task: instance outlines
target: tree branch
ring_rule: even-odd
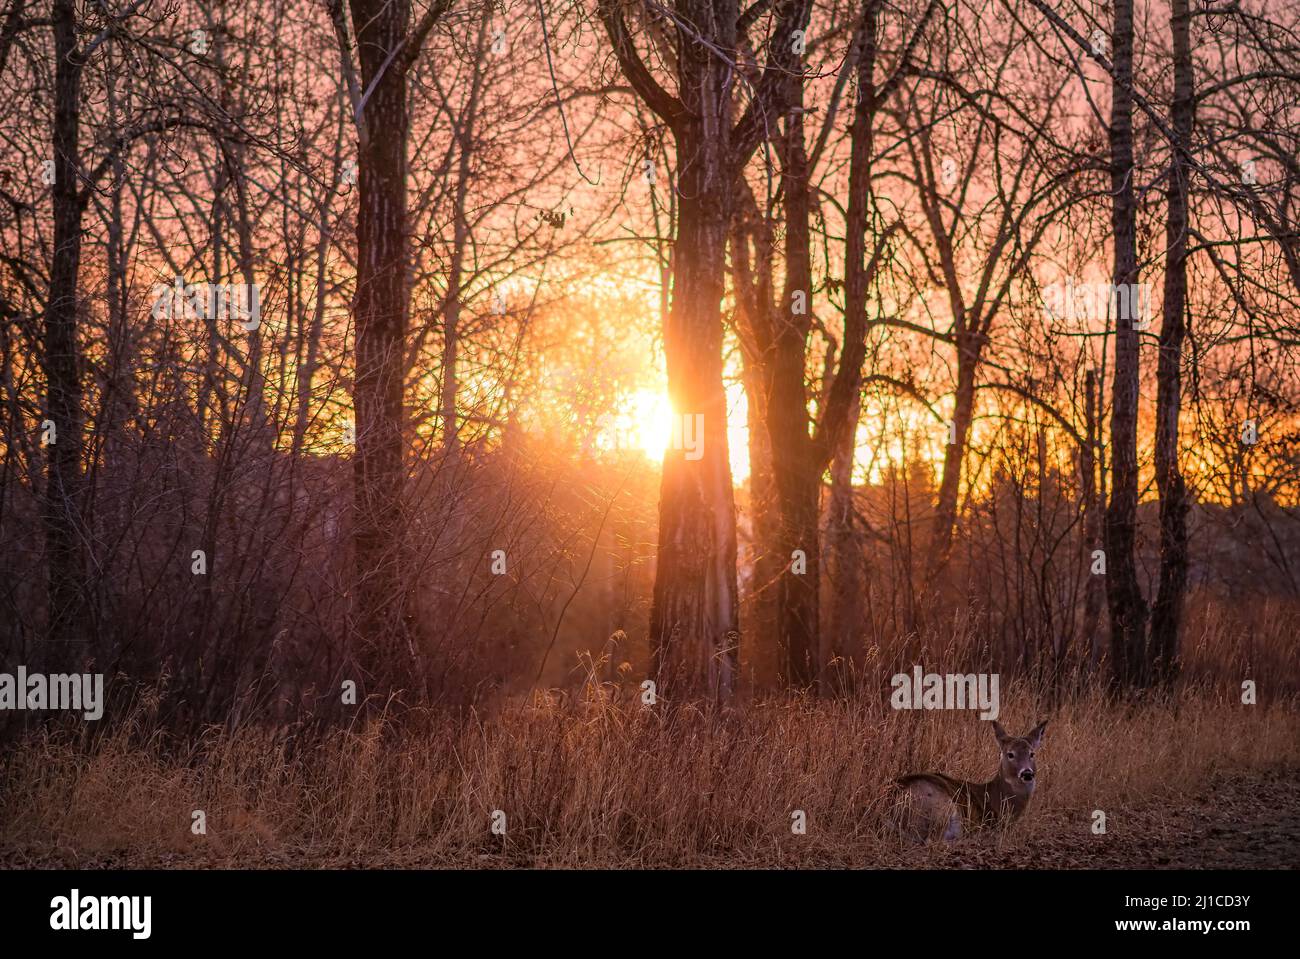
[[[625,76],[638,95],[656,115],[671,128],[675,128],[684,112],[681,102],[665,90],[653,77],[636,51],[634,42],[628,30],[619,0],[598,0],[598,14],[612,43],[615,55]]]

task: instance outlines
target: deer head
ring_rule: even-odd
[[[1000,724],[994,721],[993,726],[1000,751],[1000,773],[1003,780],[1013,787],[1016,792],[1032,793],[1036,780],[1035,752],[1041,746],[1046,722],[1041,722],[1023,737],[1015,737],[1008,735]]]

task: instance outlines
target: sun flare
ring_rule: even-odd
[[[602,417],[596,445],[603,451],[632,451],[641,453],[654,462],[659,463],[674,440],[674,412],[667,391],[641,388],[628,394],[615,412]],[[749,475],[748,439],[744,390],[739,384],[728,384],[727,391],[729,457],[733,482],[743,483]]]
[[[653,459],[660,459],[671,442],[673,413],[670,400],[666,392],[647,389],[640,389],[631,394],[627,402],[624,415],[629,423],[628,433],[631,447],[640,450]]]

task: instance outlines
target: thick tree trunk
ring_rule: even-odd
[[[773,316],[772,370],[768,422],[773,452],[773,468],[780,509],[779,559],[783,566],[778,592],[778,625],[785,683],[798,690],[816,685],[822,664],[818,660],[820,555],[819,516],[821,481],[824,465],[809,433],[809,415],[804,363],[812,324],[812,283],[809,175],[802,110],[802,77],[790,79],[785,134],[779,146],[782,164],[782,190],[785,200],[785,293]]]
[[[761,80],[737,125],[730,123],[738,71],[729,58],[737,48],[738,0],[677,0],[671,17],[675,33],[676,97],[663,90],[639,55],[618,0],[601,0],[597,7],[623,73],[640,97],[671,129],[676,145],[678,215],[674,246],[672,303],[664,336],[670,397],[680,425],[702,425],[703,445],[671,450],[665,457],[660,502],[659,555],[651,618],[653,662],[661,687],[723,700],[734,691],[739,636],[736,603],[736,532],[728,452],[725,395],[723,387],[721,301],[724,291],[725,249],[739,173],[766,132],[776,123],[789,79],[798,74],[795,30],[807,22],[810,3],[780,4]]]
[[[81,352],[78,337],[77,304],[83,207],[80,196],[79,155],[79,118],[83,59],[77,44],[76,4],[71,0],[56,0],[52,8],[55,57],[54,116],[52,142],[55,181],[52,186],[53,252],[44,329],[45,367],[47,386],[46,414],[56,428],[55,442],[49,446],[44,517],[47,562],[48,634],[51,662],[70,665],[89,635],[85,618],[86,533],[82,520],[84,477],[82,460],[84,423]]]
[[[417,665],[409,622],[403,554],[404,419],[403,402],[405,339],[408,318],[406,152],[409,128],[406,75],[396,56],[405,36],[410,7],[407,0],[352,0],[351,6],[360,66],[361,89],[371,91],[361,113],[358,150],[357,285],[354,309],[355,339],[355,384],[354,537],[357,627],[360,635],[360,664],[369,676],[372,692],[384,693],[414,679]]]
[[[1174,139],[1167,197],[1166,265],[1162,322],[1157,371],[1157,398],[1155,452],[1156,479],[1160,495],[1160,581],[1152,613],[1148,658],[1152,677],[1162,683],[1170,683],[1176,675],[1183,604],[1188,574],[1188,495],[1178,462],[1179,417],[1181,404],[1181,368],[1187,298],[1187,244],[1191,138],[1194,119],[1194,81],[1190,42],[1190,0],[1172,0],[1171,26],[1174,60],[1174,92],[1171,115]]]
[[[739,643],[736,567],[736,532],[723,381],[721,303],[724,291],[725,252],[733,187],[729,141],[731,125],[731,67],[712,49],[733,50],[736,18],[733,3],[710,4],[700,1],[678,5],[703,39],[684,37],[678,48],[679,94],[684,110],[675,130],[680,204],[674,255],[672,302],[664,341],[670,399],[684,439],[693,436],[695,443],[677,443],[665,455],[661,485],[658,555],[650,628],[654,672],[661,690],[674,697],[697,696],[726,701],[735,692]]]
[[[1111,433],[1113,477],[1105,527],[1108,602],[1110,614],[1113,681],[1120,689],[1142,684],[1147,610],[1137,577],[1135,554],[1138,490],[1137,425],[1139,394],[1139,336],[1134,324],[1138,317],[1132,297],[1128,298],[1129,310],[1122,309],[1124,298],[1116,296],[1115,370],[1113,375]],[[1131,290],[1138,281],[1136,226],[1137,207],[1133,178],[1133,0],[1116,0],[1114,7],[1112,106],[1109,139],[1111,155],[1112,219],[1114,242],[1114,288],[1119,291]]]

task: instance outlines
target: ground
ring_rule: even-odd
[[[1293,869],[1300,865],[1300,770],[1292,769],[1261,777],[1221,779],[1208,784],[1204,791],[1172,804],[1146,802],[1108,815],[1106,835],[1093,835],[1089,816],[1056,816],[1035,823],[1033,841],[996,843],[973,841],[931,850],[933,866],[969,868],[1203,869],[1212,868]]]
[[[976,835],[952,844],[934,843],[924,847],[899,846],[882,855],[878,846],[866,847],[853,842],[818,844],[815,852],[801,854],[798,841],[786,841],[769,856],[728,855],[675,865],[708,868],[895,868],[900,867],[1050,869],[1203,869],[1207,868],[1286,869],[1300,865],[1300,769],[1282,769],[1270,773],[1213,779],[1202,791],[1171,801],[1142,801],[1108,812],[1106,834],[1093,834],[1088,810],[1030,811],[1028,818],[1005,835]],[[460,861],[433,860],[416,848],[344,856],[280,846],[228,857],[215,848],[209,854],[109,852],[81,855],[71,849],[31,847],[0,850],[0,868],[87,868],[91,869],[241,867],[276,868],[398,867],[413,868],[507,868],[523,866],[638,866],[636,861],[586,863],[548,861],[527,856],[480,852]]]

